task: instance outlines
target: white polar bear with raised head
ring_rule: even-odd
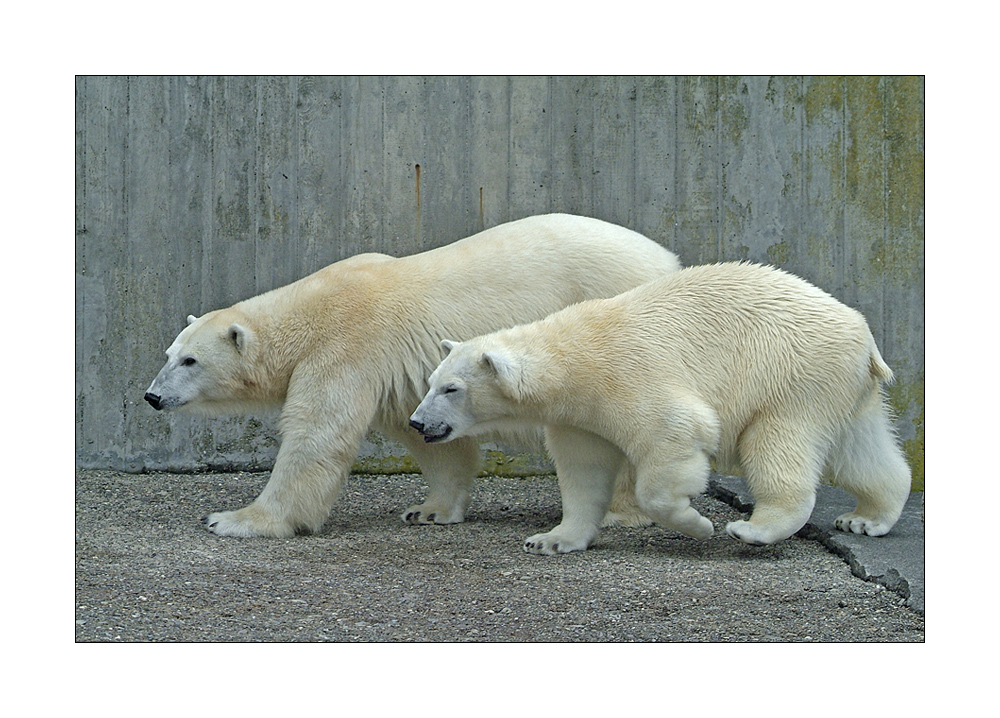
[[[727,524],[728,534],[749,544],[770,544],[795,534],[811,516],[820,475],[827,466],[834,482],[858,496],[857,509],[836,519],[838,529],[875,536],[887,533],[899,517],[910,490],[910,473],[893,433],[881,384],[892,380],[863,316],[802,279],[770,267],[738,262],[687,268],[612,298],[579,303],[540,321],[460,343],[442,342],[449,354],[429,378],[430,389],[410,420],[430,443],[458,440],[487,430],[542,425],[556,466],[563,504],[563,520],[553,531],[528,537],[524,545],[529,553],[552,554],[586,549],[594,539],[612,496],[613,479],[624,461],[635,466],[635,493],[639,508],[663,526],[700,540],[713,535],[713,525],[690,505],[690,498],[706,489],[712,455],[721,466],[742,468],[756,502],[751,518]]]
[[[427,377],[443,356],[438,343],[443,336],[465,338],[535,320],[582,300],[612,296],[680,268],[675,255],[634,231],[595,219],[556,214],[531,217],[504,224],[446,246],[404,258],[367,254],[340,261],[294,283],[197,318],[193,318],[167,350],[167,361],[144,396],[156,410],[179,409],[208,414],[279,407],[282,439],[270,479],[258,498],[244,509],[209,514],[204,521],[209,530],[221,535],[282,537],[320,529],[336,499],[367,431],[373,427],[404,444],[419,464],[430,489],[426,502],[406,509],[402,518],[411,524],[462,522],[480,459],[478,442],[468,437],[444,446],[426,445],[407,421],[427,389]],[[608,521],[642,523],[629,488]],[[630,486],[633,476],[623,471],[623,486]]]

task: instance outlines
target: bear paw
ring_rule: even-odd
[[[697,514],[695,519],[686,521],[682,526],[675,522],[667,526],[693,539],[703,540],[711,538],[714,534],[714,526],[710,520]]]
[[[221,536],[246,537],[264,537],[287,538],[293,536],[297,533],[295,528],[284,522],[279,522],[264,516],[262,512],[253,510],[253,506],[237,511],[232,511],[213,513],[202,519],[203,524],[207,530]]]
[[[464,521],[464,511],[461,506],[456,507],[428,502],[424,504],[411,506],[400,516],[406,524],[417,525],[428,525],[437,524],[442,525],[460,523]]]
[[[767,545],[775,541],[766,530],[747,521],[742,520],[728,523],[726,529],[727,534],[732,537],[750,545],[762,546]]]
[[[890,524],[865,517],[853,512],[849,512],[838,517],[835,521],[835,527],[840,530],[845,532],[857,534],[863,534],[871,536],[881,536],[887,534],[891,527]]]
[[[575,537],[554,530],[547,533],[534,535],[525,540],[523,547],[526,553],[545,555],[551,555],[586,550],[590,543],[589,539],[581,537]]]

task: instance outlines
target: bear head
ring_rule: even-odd
[[[520,416],[523,403],[531,398],[524,385],[522,366],[514,355],[497,347],[484,347],[480,341],[461,343],[445,340],[440,345],[447,355],[428,379],[429,390],[410,418],[410,425],[420,433],[428,443],[443,442],[464,436],[480,434],[522,423]]]
[[[144,397],[156,410],[170,410],[183,409],[194,413],[217,414],[236,404],[255,400],[254,361],[256,338],[245,317],[231,308],[207,313],[199,318],[192,316],[187,317],[188,324],[166,351],[167,361],[148,388]]]

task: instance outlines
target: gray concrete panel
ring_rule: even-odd
[[[368,250],[403,255],[448,243],[502,222],[552,210],[588,215],[631,227],[677,252],[685,264],[745,259],[776,264],[809,279],[866,315],[888,363],[899,377],[889,394],[917,489],[923,488],[924,372],[924,309],[923,78],[908,77],[80,77],[76,78],[76,199],[76,448],[79,467],[124,470],[267,469],[277,447],[274,417],[198,418],[153,413],[141,398],[188,313],[200,314],[293,281],[331,262]],[[375,437],[364,448],[358,464],[374,471],[406,462],[399,449]],[[525,458],[488,469],[538,471],[538,460]]]

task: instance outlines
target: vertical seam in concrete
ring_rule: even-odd
[[[590,155],[589,159],[591,183],[590,192],[590,214],[605,220],[610,220],[606,213],[597,211],[597,206],[601,198],[601,193],[594,187],[600,183],[593,179],[597,176],[598,157],[597,144],[598,140],[597,103],[597,97],[599,90],[595,88],[591,90],[593,100],[590,104],[590,124],[591,130],[590,143]]]
[[[294,221],[291,226],[291,245],[295,258],[295,275],[301,274],[303,268],[299,265],[300,227],[301,220],[300,213],[300,184],[299,180],[301,131],[301,123],[299,111],[299,76],[292,76],[291,85],[291,96],[294,127],[292,135],[293,153],[290,159],[293,164],[292,168],[294,181],[293,204]]]
[[[386,104],[386,90],[384,81],[380,81],[380,132],[379,130],[382,164],[382,198],[389,197],[388,185],[391,169],[388,162],[389,152],[386,146],[386,119],[387,115]],[[373,251],[388,252],[389,246],[386,235],[387,231],[387,223],[384,217],[380,223],[378,248],[373,248]],[[341,234],[345,229],[341,227]],[[385,212],[385,205],[382,206]]]
[[[87,268],[86,240],[87,215],[89,207],[86,197],[86,190],[88,181],[87,164],[88,149],[87,136],[88,99],[87,86],[87,76],[77,76],[76,81],[76,96],[79,106],[76,114],[80,144],[76,149],[79,166],[79,175],[78,200],[82,205],[77,209],[80,224],[77,228],[77,242],[78,264],[85,277]],[[84,427],[87,423],[89,402],[83,400],[83,384],[86,380],[84,344],[89,336],[87,329],[87,291],[82,286],[77,295],[79,304],[76,309],[81,329],[76,338],[76,347],[77,359],[75,373],[75,415],[77,422],[75,429],[75,451],[76,461],[79,466],[84,451],[85,437]],[[75,278],[78,285],[82,284],[79,273]]]
[[[546,132],[548,140],[548,148],[556,147],[553,136],[555,123],[553,117],[555,111],[552,99],[554,78],[550,75],[546,79],[546,91],[545,104],[548,109],[546,116]],[[545,206],[548,212],[553,212],[553,195],[552,188],[554,181],[553,173],[554,171],[554,152],[546,152],[547,158],[547,167],[545,183],[545,191],[546,201]]]
[[[630,119],[631,143],[631,156],[630,160],[632,168],[629,180],[630,181],[629,192],[630,197],[627,227],[634,229],[638,215],[637,194],[636,189],[638,185],[637,176],[638,169],[637,142],[638,129],[637,124],[637,106],[639,102],[639,82],[637,77],[631,76],[632,85],[630,109],[631,113]]]
[[[341,186],[341,196],[338,202],[338,220],[342,233],[352,229],[350,220],[351,208],[350,190],[346,165],[348,138],[347,126],[350,121],[347,116],[354,111],[354,106],[351,101],[354,95],[350,88],[351,78],[344,78],[341,85],[342,97],[341,111],[338,116],[339,129],[338,136],[338,180]],[[311,272],[318,268],[310,264],[306,271]],[[315,195],[319,193],[314,191],[313,205],[316,205]]]
[[[87,121],[88,109],[87,76],[79,76],[77,80],[77,95],[81,107],[77,115],[80,125],[79,130],[80,144],[77,160],[80,164],[80,184],[79,189],[81,206],[79,212],[81,226],[77,228],[78,232],[83,229],[77,240],[80,244],[78,251],[80,256],[82,268],[85,274],[87,268],[86,255],[86,242],[87,215],[89,208],[87,200],[87,184],[88,180],[87,167],[88,146],[87,139]],[[81,323],[84,328],[83,337],[87,336],[86,327],[86,291],[81,291],[79,300],[81,305],[77,310],[82,318]]]
[[[422,252],[426,250],[423,239],[422,199],[421,196],[421,168],[420,164],[415,164],[416,190],[416,219],[417,243],[418,251]],[[419,100],[421,108],[427,108],[431,105],[428,99],[427,77],[421,77],[420,82]],[[426,153],[427,143],[427,135],[425,131],[420,134],[424,141],[422,149]]]
[[[506,123],[508,135],[506,171],[507,177],[505,193],[506,197],[506,211],[505,216],[510,220],[511,194],[511,189],[513,178],[512,168],[513,148],[515,129],[512,124],[513,88],[513,84],[514,80],[512,76],[507,76],[507,94]]]
[[[881,92],[879,93],[882,105],[882,131],[881,146],[882,156],[881,160],[882,168],[882,264],[881,268],[882,278],[880,285],[880,306],[879,337],[876,337],[876,343],[886,352],[885,342],[887,334],[885,329],[887,313],[886,309],[888,261],[890,233],[889,218],[889,191],[888,172],[889,164],[888,137],[889,85],[887,77],[883,75],[880,79]],[[894,348],[889,347],[889,353],[894,352]]]
[[[209,194],[205,203],[207,209],[202,240],[203,244],[202,263],[201,273],[203,278],[210,278],[213,250],[214,218],[215,220],[214,190],[216,182],[215,169],[215,124],[214,120],[216,108],[215,95],[221,78],[208,78],[210,102],[207,119],[208,137],[208,180],[203,191]],[[211,285],[211,281],[202,281],[199,311],[199,316],[207,304],[207,294]]]
[[[674,147],[672,169],[672,181],[673,185],[671,195],[673,205],[671,209],[672,220],[670,229],[671,243],[671,249],[676,251],[679,247],[678,227],[679,223],[677,213],[681,211],[678,202],[678,194],[676,189],[678,184],[680,141],[679,143],[680,87],[678,79],[675,75],[672,79],[674,85],[673,140]]]
[[[841,147],[841,172],[839,193],[840,199],[840,224],[838,241],[840,254],[838,266],[838,285],[841,292],[846,289],[847,273],[847,261],[848,189],[847,172],[849,145],[847,92],[848,92],[847,76],[841,78],[841,125],[839,130]]]
[[[252,220],[254,258],[253,263],[255,294],[261,293],[259,264],[260,258],[260,250],[259,246],[260,236],[261,161],[262,155],[261,139],[262,129],[262,115],[263,111],[260,90],[261,78],[258,74],[255,78],[254,88],[255,98],[255,112],[254,133],[255,137],[253,171],[253,193],[248,199],[251,205],[249,209]]]
[[[136,269],[130,240],[129,211],[129,190],[131,131],[131,76],[125,76],[125,109],[124,146],[122,150],[122,168],[123,184],[122,195],[123,251],[127,272],[132,276],[136,276]],[[118,423],[119,440],[126,462],[131,460],[133,450],[131,438],[127,429],[129,411],[126,392],[122,391],[122,414]],[[125,370],[126,377],[132,377],[136,374],[132,369],[133,352],[125,352],[124,356]]]
[[[715,91],[716,112],[715,133],[715,176],[716,226],[715,230],[716,238],[716,254],[715,261],[722,261],[722,253],[723,211],[724,213],[722,167],[723,157],[721,151],[722,117],[722,107],[721,76],[716,76]]]
[[[807,77],[803,76],[799,80],[799,95],[797,101],[797,109],[799,120],[800,139],[799,144],[800,148],[799,173],[799,191],[798,206],[802,215],[806,215],[810,210],[807,185],[806,116],[805,105]],[[808,248],[804,257],[799,256],[796,260],[804,265],[809,254]],[[784,242],[788,241],[787,237],[783,236],[779,239]]]
[[[477,219],[474,223],[470,218],[478,205],[476,188],[479,184],[473,176],[473,155],[475,151],[473,147],[472,115],[473,101],[473,86],[471,77],[465,77],[462,82],[464,100],[465,120],[464,124],[465,170],[464,174],[466,178],[464,196],[465,194],[464,223],[465,228],[476,226],[476,232],[481,230],[478,219],[479,215],[475,215]]]

